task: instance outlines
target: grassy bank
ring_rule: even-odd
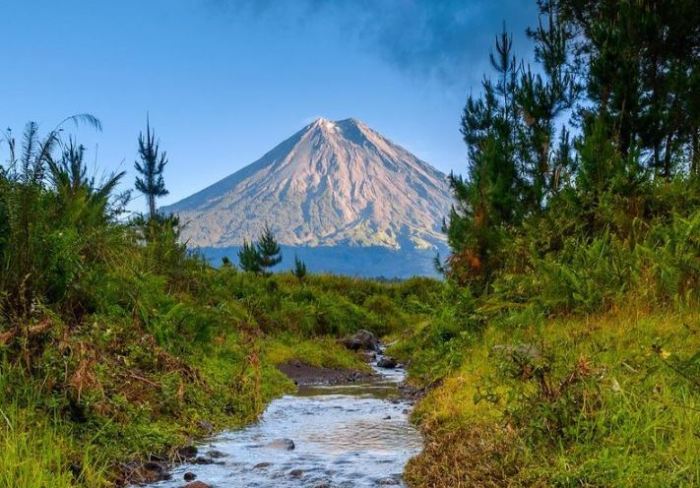
[[[698,351],[700,347],[700,315],[697,309],[646,310],[638,307],[627,307],[605,313],[543,320],[514,327],[493,324],[475,336],[460,339],[460,359],[419,404],[414,415],[426,434],[426,450],[408,465],[406,475],[411,486],[432,487],[500,486],[623,487],[696,486],[700,481],[700,437],[700,386],[698,382]],[[426,363],[414,364],[415,379],[424,383],[434,380]]]
[[[439,307],[417,327],[404,333],[393,352],[410,362],[411,378],[429,391],[413,414],[427,436],[426,450],[407,467],[406,478],[412,486],[429,487],[505,486],[614,487],[697,486],[700,481],[700,422],[700,317],[698,306],[698,212],[689,217],[677,216],[651,223],[635,240],[603,236],[587,241],[575,239],[555,251],[541,255],[537,247],[524,248],[528,240],[516,241],[513,263],[497,275],[484,293],[446,282]]]
[[[105,305],[71,324],[47,310],[37,324],[49,324],[42,333],[31,335],[28,348],[15,341],[3,346],[0,370],[0,487],[39,487],[108,486],[129,472],[136,477],[150,475],[134,461],[174,454],[175,449],[216,430],[242,425],[255,419],[270,399],[295,387],[275,366],[296,359],[315,366],[363,369],[362,359],[337,344],[337,338],[363,327],[382,334],[404,326],[421,310],[411,308],[435,283],[426,280],[393,285],[344,278],[308,276],[303,282],[286,275],[266,277],[239,272],[232,268],[213,269],[194,258],[186,258],[187,270],[177,289],[171,288],[161,276],[135,278],[126,272],[103,276],[103,285],[121,296],[105,297]],[[129,278],[128,285],[119,280]]]
[[[522,45],[504,28],[490,54],[483,53],[493,69],[483,77],[482,90],[466,100],[460,127],[468,155],[463,174],[449,176],[455,202],[445,225],[451,254],[441,263],[448,279],[443,301],[431,318],[403,337],[394,352],[411,361],[412,378],[431,389],[414,414],[429,439],[425,452],[409,465],[406,476],[413,486],[443,487],[490,486],[635,487],[700,486],[699,450],[700,360],[698,306],[700,299],[700,113],[696,108],[700,86],[698,56],[700,21],[690,2],[548,0],[536,2],[539,14],[527,30],[530,54],[520,58]],[[687,22],[693,27],[679,31],[674,43],[664,34]],[[679,110],[678,125],[665,123]],[[660,83],[659,73],[668,68],[669,78]]]
[[[412,379],[430,391],[414,413],[428,440],[425,452],[407,467],[407,478],[413,486],[503,486],[618,487],[697,486],[700,482],[699,428],[700,390],[700,266],[700,215],[695,198],[696,178],[669,183],[653,181],[644,194],[650,210],[642,217],[631,217],[623,206],[606,215],[600,206],[593,215],[605,224],[598,230],[585,230],[585,220],[558,215],[533,216],[520,228],[505,227],[498,266],[480,275],[451,263],[466,274],[447,280],[441,301],[431,317],[403,335],[394,352],[410,362]]]

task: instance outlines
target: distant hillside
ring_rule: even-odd
[[[439,277],[434,265],[435,250],[416,249],[398,250],[380,246],[321,246],[317,247],[303,246],[290,246],[282,245],[283,261],[276,267],[274,271],[283,271],[292,269],[295,255],[305,262],[310,272],[319,273],[329,273],[368,278],[409,278],[413,276],[426,276]],[[236,264],[239,247],[217,248],[205,247],[198,250],[214,265],[219,266],[225,256]],[[439,251],[443,256],[447,253],[446,247]]]

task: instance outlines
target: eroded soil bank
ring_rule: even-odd
[[[291,379],[294,383],[300,387],[314,385],[337,385],[359,383],[367,383],[375,380],[379,377],[376,372],[362,371],[355,369],[330,368],[311,366],[296,360],[278,366],[278,369]]]

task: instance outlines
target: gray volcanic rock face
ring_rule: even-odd
[[[396,250],[404,248],[427,249],[444,246],[445,238],[440,229],[442,218],[448,214],[452,199],[445,175],[355,119],[348,119],[336,122],[318,119],[273,149],[257,161],[209,187],[173,205],[161,209],[167,213],[177,213],[186,225],[183,237],[191,246],[220,248],[240,245],[246,239],[257,236],[266,221],[281,243],[292,246],[381,246]]]

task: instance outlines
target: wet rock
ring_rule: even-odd
[[[328,368],[311,366],[306,364],[291,361],[277,366],[279,370],[299,385],[329,385],[351,383],[371,378],[373,374],[340,368]]]
[[[392,418],[390,417],[392,416],[388,415],[384,417],[383,420],[389,420]]]
[[[186,446],[178,449],[176,453],[179,458],[184,459],[191,459],[196,457],[198,452],[197,448],[191,445],[190,446]]]
[[[300,478],[304,475],[304,471],[300,469],[295,469],[291,471],[290,470],[289,475],[292,477],[296,478]]]
[[[323,480],[315,483],[310,487],[313,488],[332,488],[332,486],[330,482]]]
[[[393,369],[397,367],[397,362],[394,358],[387,356],[382,356],[377,362],[377,366],[381,368],[389,369]]]
[[[143,464],[143,468],[147,470],[152,471],[161,472],[166,470],[165,465],[158,462],[152,461],[150,461]]]
[[[422,398],[427,392],[428,388],[417,388],[413,386],[404,383],[398,386],[401,397],[405,399],[414,400]]]
[[[195,464],[202,465],[209,465],[214,463],[214,462],[211,458],[202,456],[198,456],[194,461]]]
[[[286,450],[295,450],[295,444],[293,440],[289,439],[277,439],[266,445],[267,447]]]
[[[211,486],[201,481],[195,481],[184,485],[184,487],[182,488],[211,488]]]
[[[397,479],[391,478],[386,478],[384,479],[383,479],[378,482],[379,486],[396,486],[400,484],[400,483]]]
[[[186,472],[183,477],[184,481],[189,482],[193,481],[196,479],[196,475],[194,473],[190,472]]]
[[[350,373],[347,377],[347,381],[350,382],[356,382],[362,379],[363,378],[363,374],[355,371],[355,372]]]
[[[262,462],[257,464],[252,468],[257,469],[263,469],[268,467],[271,466],[271,463],[267,462]]]
[[[150,461],[145,463],[135,462],[129,463],[122,466],[122,470],[126,479],[134,483],[145,484],[154,483],[158,481],[169,480],[172,476],[168,473],[166,465],[158,462]]]
[[[377,353],[375,352],[365,352],[365,356],[366,356],[368,362],[371,362],[376,361],[377,357]]]
[[[369,331],[365,330],[359,330],[353,335],[342,340],[343,345],[347,348],[354,351],[379,351],[379,341],[375,335]]]
[[[214,459],[218,459],[223,458],[229,456],[227,454],[221,451],[217,450],[210,450],[206,453],[210,458]]]

